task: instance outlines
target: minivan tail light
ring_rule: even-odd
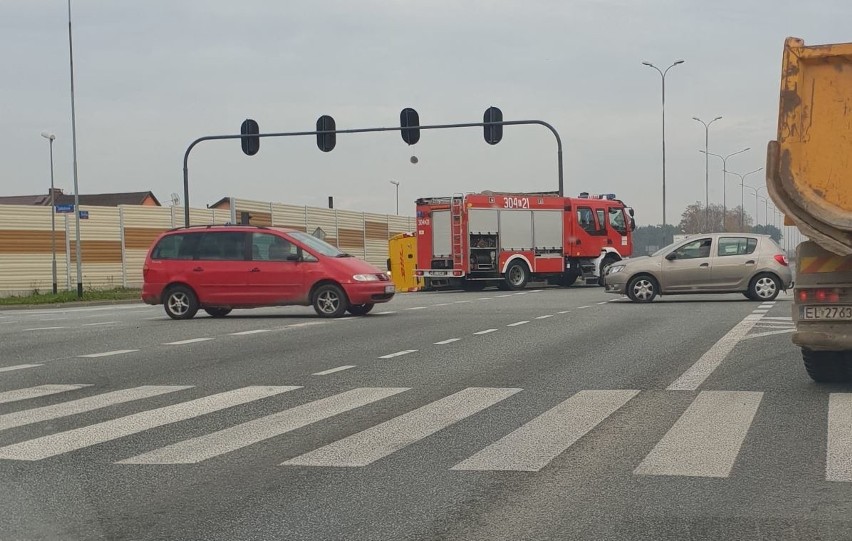
[[[778,263],[784,266],[788,266],[788,262],[787,257],[783,254],[777,254],[773,257]]]

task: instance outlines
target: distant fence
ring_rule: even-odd
[[[397,216],[253,201],[232,198],[227,209],[190,209],[190,220],[193,225],[249,222],[255,225],[282,226],[315,234],[344,251],[382,268],[386,265],[389,238],[399,233],[414,231],[414,217]],[[152,242],[163,231],[183,225],[183,208],[134,206],[98,207],[81,205],[79,210],[88,212],[88,218],[80,220],[82,267],[82,282],[85,288],[141,287],[143,261]],[[0,295],[25,294],[35,290],[50,291],[52,286],[51,207],[0,205]],[[56,213],[56,232],[57,283],[60,289],[76,289],[75,219],[73,214]]]

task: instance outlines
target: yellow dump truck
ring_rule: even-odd
[[[852,43],[808,46],[799,38],[788,38],[784,46],[777,139],[769,143],[767,157],[767,188],[777,207],[785,213],[785,225],[795,225],[809,240],[797,246],[793,315],[797,327],[792,341],[801,348],[805,367],[811,378],[819,382],[852,381]]]

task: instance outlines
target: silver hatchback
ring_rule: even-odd
[[[793,276],[783,249],[768,235],[734,233],[696,234],[665,247],[651,255],[623,260],[609,267],[604,278],[606,292],[626,295],[634,302],[650,302],[658,295],[712,293],[741,293],[751,300],[766,301],[775,299],[781,290],[785,291],[793,286]]]

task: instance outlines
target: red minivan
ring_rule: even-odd
[[[212,317],[225,317],[232,309],[290,305],[312,305],[320,317],[340,317],[347,311],[354,315],[366,315],[375,304],[389,301],[396,293],[388,275],[370,264],[358,259],[315,237],[300,231],[271,227],[230,225],[220,226],[212,225],[173,229],[160,235],[149,250],[143,269],[144,282],[141,299],[148,304],[163,304],[167,315],[174,319],[190,319],[202,308]]]

